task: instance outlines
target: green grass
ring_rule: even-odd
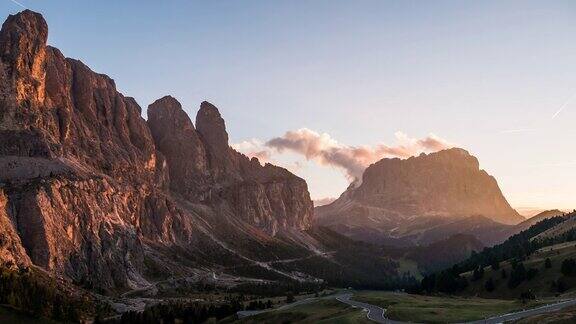
[[[552,287],[552,282],[562,277],[569,286],[568,293],[574,293],[576,286],[576,277],[564,277],[561,272],[561,264],[564,259],[569,258],[576,258],[576,242],[567,242],[543,248],[537,251],[524,261],[523,263],[526,268],[537,268],[538,274],[531,280],[522,282],[518,287],[512,289],[508,288],[507,283],[508,278],[502,278],[501,272],[504,268],[509,277],[512,268],[510,262],[501,262],[499,270],[494,271],[491,267],[485,267],[484,272],[484,276],[480,280],[472,281],[472,273],[470,272],[463,274],[468,280],[470,285],[462,292],[463,295],[484,297],[489,298],[496,298],[511,299],[518,298],[522,292],[530,290],[536,294],[537,298],[546,298],[560,296]],[[490,278],[494,279],[496,289],[492,292],[487,292],[484,288],[484,284]],[[552,268],[547,269],[544,265],[546,258],[550,258],[552,263]]]
[[[276,324],[293,323],[333,323],[338,324],[357,323],[364,324],[372,323],[366,319],[366,313],[359,309],[353,308],[334,299],[322,299],[305,304],[299,305],[286,309],[268,312],[234,321],[234,323],[243,323],[247,324],[258,323],[272,323]]]
[[[523,305],[520,301],[512,300],[489,299],[477,298],[425,296],[388,292],[372,291],[361,291],[354,294],[353,299],[359,301],[380,306],[387,309],[386,315],[391,319],[405,321],[433,323],[446,323],[479,320],[484,318],[517,310],[534,307],[543,303],[535,302]]]

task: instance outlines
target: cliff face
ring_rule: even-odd
[[[353,227],[359,230],[364,226],[370,231],[375,231],[384,236],[407,236],[414,235],[416,229],[437,227],[448,222],[473,216],[483,216],[487,219],[503,224],[516,224],[524,220],[516,211],[512,209],[502,194],[495,179],[479,168],[478,160],[464,150],[456,148],[402,160],[398,159],[384,159],[372,165],[365,170],[361,185],[357,188],[350,188],[337,200],[331,204],[316,209],[319,223],[329,226],[349,229]]]
[[[218,206],[225,205],[244,221],[264,229],[269,233],[274,234],[279,230],[289,228],[306,229],[311,226],[313,208],[305,181],[284,169],[268,164],[262,166],[256,158],[250,159],[229,147],[225,123],[216,107],[207,102],[202,102],[196,118],[196,129],[176,99],[169,97],[163,97],[148,107],[149,124],[158,148],[165,155],[170,168],[171,188],[191,201],[196,201]]]
[[[1,155],[56,157],[67,158],[85,166],[121,180],[150,181],[155,174],[157,158],[149,129],[140,115],[141,110],[134,100],[123,96],[117,92],[113,80],[104,75],[95,73],[79,61],[65,58],[58,50],[46,45],[48,31],[46,23],[41,16],[29,10],[14,16],[10,16],[4,24],[0,33],[0,47],[2,71],[0,75],[2,87],[0,122],[1,139],[0,150]]]
[[[268,165],[264,167],[229,148],[224,123],[216,108],[203,102],[197,121],[198,132],[175,98],[164,98],[149,106],[149,124],[141,116],[141,109],[135,101],[120,94],[109,77],[93,72],[81,62],[66,58],[56,49],[46,45],[48,29],[42,16],[28,10],[7,19],[0,32],[0,171],[0,257],[2,261],[22,265],[35,265],[90,287],[115,288],[135,288],[149,285],[145,276],[150,262],[172,266],[164,272],[196,273],[199,268],[216,267],[221,260],[214,259],[208,254],[243,254],[227,246],[227,237],[243,238],[246,242],[263,238],[270,240],[283,229],[307,229],[311,224],[312,206],[305,182],[283,169]],[[184,264],[169,260],[163,253],[174,248],[199,257],[192,257]],[[258,239],[245,233],[257,233]]]
[[[477,159],[461,149],[450,149],[427,155],[423,154],[418,157],[413,157],[406,160],[394,159],[384,159],[367,168],[363,175],[362,185],[354,191],[353,198],[361,203],[377,207],[391,209],[407,215],[424,216],[428,215],[453,216],[483,215],[495,221],[507,224],[516,224],[524,219],[514,210],[510,206],[502,194],[495,179],[483,170],[479,169],[479,164]]]

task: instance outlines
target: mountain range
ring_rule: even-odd
[[[11,270],[33,269],[81,290],[119,298],[113,304],[117,311],[127,310],[129,294],[152,296],[206,284],[213,288],[233,289],[247,285],[258,286],[282,283],[348,287],[395,288],[416,282],[412,275],[438,270],[462,260],[473,252],[500,242],[542,220],[557,215],[554,210],[526,220],[509,205],[493,177],[479,167],[479,161],[463,149],[454,148],[403,159],[383,159],[366,168],[361,181],[355,182],[333,203],[314,208],[305,180],[285,169],[244,155],[231,148],[225,122],[216,105],[203,101],[193,122],[176,98],[166,95],[147,106],[147,121],[135,99],[122,95],[110,77],[93,71],[81,61],[65,57],[57,48],[47,45],[48,25],[40,14],[27,10],[7,18],[0,31],[0,204],[0,265]],[[411,274],[403,273],[406,260],[418,263]]]
[[[292,280],[310,280],[305,274],[275,269],[265,262],[323,254],[322,244],[306,233],[312,224],[313,208],[305,181],[282,168],[267,164],[262,166],[257,159],[250,159],[230,148],[224,121],[216,107],[206,101],[201,104],[194,125],[175,98],[165,97],[148,106],[148,122],[141,117],[142,110],[133,98],[126,97],[117,91],[114,81],[105,75],[94,72],[80,61],[64,57],[58,49],[47,45],[48,27],[41,14],[27,11],[8,17],[0,32],[0,147],[0,223],[3,235],[0,245],[0,257],[4,262],[18,266],[37,266],[56,276],[63,276],[82,286],[113,290],[138,289],[151,285],[151,273],[200,279],[213,272],[228,272],[219,282],[252,281],[251,276],[242,274],[239,268],[252,266],[260,269],[260,280],[267,272]],[[234,270],[224,271],[232,265]]]

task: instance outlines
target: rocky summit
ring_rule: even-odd
[[[285,169],[269,164],[262,166],[257,158],[250,159],[229,147],[225,123],[216,107],[207,102],[202,102],[196,118],[196,129],[178,101],[171,97],[165,97],[148,106],[149,125],[158,150],[165,156],[169,169],[172,190],[180,194],[189,201],[206,203],[212,206],[220,206],[224,203],[239,218],[246,222],[263,229],[273,236],[279,230],[290,228],[305,230],[311,226],[313,209],[305,181],[295,176]]]
[[[378,241],[401,239],[418,243],[428,243],[432,240],[444,239],[451,234],[470,231],[474,234],[483,235],[482,230],[487,228],[502,227],[519,223],[524,220],[508,203],[502,194],[495,179],[485,171],[480,169],[478,160],[463,149],[455,148],[405,159],[382,159],[365,169],[360,186],[352,186],[331,204],[315,208],[318,223],[335,229],[341,232],[357,238]],[[433,235],[435,231],[442,234]]]
[[[108,289],[134,289],[150,286],[152,277],[159,274],[199,279],[208,271],[223,272],[227,262],[240,266],[260,266],[262,273],[276,270],[260,262],[278,257],[274,248],[292,244],[300,254],[309,252],[310,241],[303,232],[311,226],[313,209],[305,181],[282,168],[252,160],[230,148],[224,121],[216,107],[206,102],[201,104],[195,126],[176,99],[165,96],[148,107],[148,122],[141,117],[142,112],[135,100],[118,92],[112,78],[94,72],[80,61],[64,57],[58,49],[46,45],[49,28],[40,14],[27,10],[7,19],[0,32],[0,178],[0,258],[6,265],[39,267],[52,274],[66,278],[81,286]],[[277,270],[279,277],[296,278],[289,272]],[[239,273],[230,273],[227,278],[241,278]],[[260,252],[253,249],[255,245],[266,246]],[[321,247],[314,244],[314,252]]]

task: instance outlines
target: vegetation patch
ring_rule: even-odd
[[[479,298],[450,297],[444,296],[427,296],[388,292],[369,291],[356,293],[352,299],[363,302],[379,306],[386,309],[387,317],[394,320],[417,322],[436,323],[445,323],[480,320],[497,315],[515,311],[525,308],[539,306],[542,302],[532,301],[526,304],[516,300],[487,299]]]

